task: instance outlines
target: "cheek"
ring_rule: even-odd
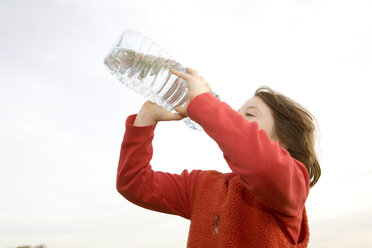
[[[273,125],[267,125],[266,130],[267,133],[271,140],[274,140],[272,141],[276,140],[275,135],[274,129]]]
[[[274,136],[273,127],[272,123],[268,122],[261,121],[263,122],[259,123],[257,124],[259,124],[259,128],[264,130],[270,139],[273,139]]]
[[[255,120],[253,121],[257,122],[259,129],[260,130],[264,130],[270,137],[270,133],[268,128],[266,124],[266,123],[261,120]]]
[[[246,119],[251,122],[256,122],[258,125],[259,130],[264,130],[270,139],[273,139],[274,135],[273,134],[273,123],[268,120],[257,119],[252,117]]]

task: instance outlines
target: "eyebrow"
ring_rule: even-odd
[[[253,108],[258,110],[259,111],[260,111],[257,107],[253,106],[249,106],[243,109],[246,109],[244,110],[252,109],[253,109]],[[241,109],[238,110],[238,111],[239,112]]]

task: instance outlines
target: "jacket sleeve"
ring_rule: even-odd
[[[154,135],[154,130],[157,124],[139,127],[132,125],[137,115],[129,115],[126,121],[126,129],[121,147],[120,155],[117,174],[117,182],[116,184],[118,192],[129,201],[135,204],[148,209],[165,213],[178,215],[190,220],[191,207],[194,188],[198,178],[202,171],[196,169],[189,173],[186,169],[180,174],[174,174],[157,171],[153,171],[150,163],[153,153],[152,142]]]
[[[286,150],[281,148],[277,142],[272,142],[264,130],[259,130],[257,122],[250,122],[224,102],[218,99],[210,93],[207,92],[194,97],[187,107],[187,112],[189,117],[201,125],[205,131],[218,145],[222,151],[224,157],[232,171],[236,173],[240,176],[241,183],[277,215],[281,215],[284,219],[288,217],[302,218],[302,212],[309,190],[309,177],[305,166],[300,162],[294,159]]]

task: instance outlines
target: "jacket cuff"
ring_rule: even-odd
[[[133,124],[136,118],[137,114],[133,114],[129,116],[128,116],[126,120],[126,132],[127,134],[140,135],[146,134],[154,132],[157,123],[156,123],[152,125],[144,126],[134,126]]]
[[[195,121],[202,126],[204,125],[203,120],[206,120],[205,116],[209,114],[208,111],[210,105],[218,104],[216,103],[220,100],[211,93],[209,92],[205,92],[194,97],[188,105],[186,111],[189,118]]]

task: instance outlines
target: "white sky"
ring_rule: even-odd
[[[307,203],[311,235],[309,247],[371,247],[372,221],[372,164],[370,158],[372,124],[370,86],[372,82],[372,2],[359,0],[348,1],[324,0],[244,1],[240,0],[218,1],[206,0],[170,1],[127,1],[123,0],[83,1],[0,0],[0,228],[0,247],[45,244],[51,248],[150,247],[185,247],[190,222],[180,217],[157,213],[133,205],[120,196],[115,187],[116,169],[127,116],[138,112],[145,100],[120,84],[104,67],[103,60],[118,37],[127,28],[141,31],[159,44],[183,64],[197,70],[225,102],[237,110],[261,85],[268,85],[301,103],[316,116],[321,130],[320,160],[323,173],[318,184],[311,190]],[[157,170],[179,173],[184,169],[214,169],[224,172],[230,171],[217,145],[205,133],[191,130],[182,122],[159,122],[155,133],[152,166]]]

